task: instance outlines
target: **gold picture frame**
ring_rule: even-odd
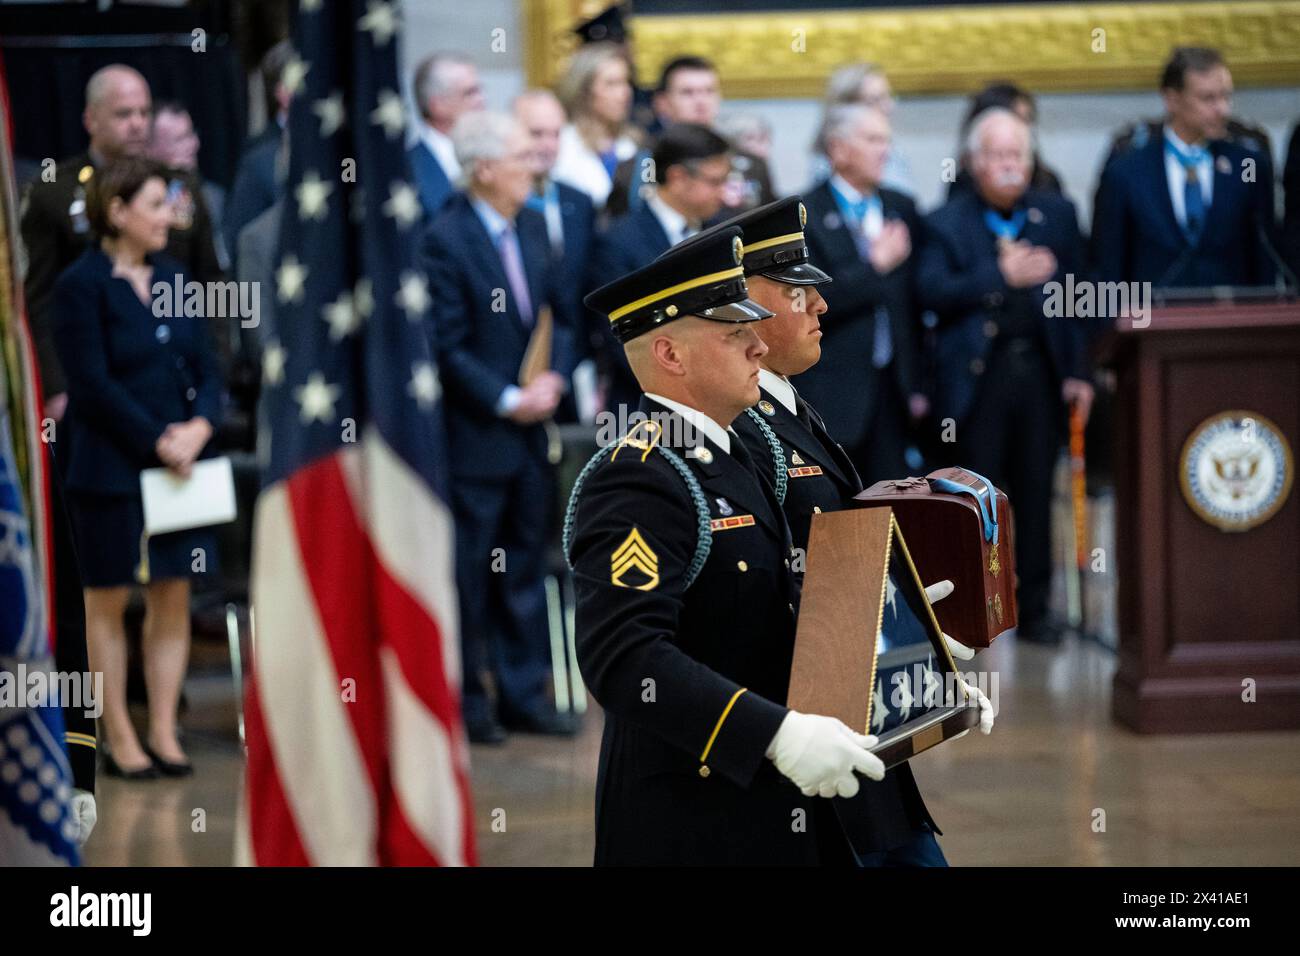
[[[1211,45],[1223,51],[1238,86],[1300,86],[1300,0],[1242,0],[1238,2],[1178,2],[1067,4],[1004,4],[858,10],[793,9],[774,13],[710,13],[635,17],[630,20],[640,83],[651,87],[663,65],[675,55],[704,55],[717,62],[727,98],[821,98],[830,72],[847,61],[868,60],[884,66],[896,93],[969,93],[991,80],[1013,80],[1035,91],[1153,90],[1172,46]],[[552,86],[576,44],[572,26],[607,6],[609,0],[524,0],[528,42],[526,68],[530,85]]]

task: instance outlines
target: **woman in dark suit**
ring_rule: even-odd
[[[163,465],[186,477],[212,437],[220,405],[219,374],[202,319],[152,307],[154,283],[185,283],[181,265],[159,253],[167,244],[171,215],[164,171],[150,160],[126,159],[97,170],[88,190],[87,213],[97,241],[57,279],[54,296],[56,346],[68,379],[70,444],[67,490],[85,586],[87,637],[91,668],[104,674],[103,722],[108,746],[106,772],[135,779],[192,772],[177,736],[176,712],[190,645],[190,573],[208,570],[215,557],[211,531],[179,531],[145,539],[140,470]],[[131,723],[126,704],[126,651],[124,613],[134,584],[145,585],[146,612],[143,628],[144,671],[149,699],[149,731],[143,747]]]

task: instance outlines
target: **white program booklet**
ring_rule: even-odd
[[[232,466],[228,456],[196,461],[188,478],[182,478],[169,468],[161,467],[142,470],[140,476],[146,534],[151,536],[165,533],[226,523],[234,520],[237,513]]]

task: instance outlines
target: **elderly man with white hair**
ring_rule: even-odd
[[[407,150],[426,217],[432,219],[455,190],[461,171],[451,133],[458,120],[464,115],[485,109],[485,99],[482,85],[475,63],[463,54],[439,51],[421,60],[414,72],[413,93],[421,122],[417,125],[418,141]]]
[[[547,426],[567,388],[575,355],[570,300],[559,288],[543,215],[524,207],[532,192],[537,167],[530,133],[511,115],[478,111],[461,116],[451,134],[465,189],[448,200],[427,230],[422,244],[434,306],[433,335],[444,392],[456,530],[463,668],[463,709],[468,734],[474,743],[501,743],[507,728],[537,733],[568,734],[574,728],[553,711],[546,694],[548,624],[544,586],[544,558],[549,537],[545,520],[555,493]],[[525,355],[549,320],[552,329],[549,367],[524,376]],[[491,671],[497,700],[489,700],[485,675]]]
[[[919,313],[914,300],[915,247],[922,223],[911,197],[883,185],[891,148],[891,122],[881,109],[855,102],[830,106],[819,136],[831,164],[831,176],[803,196],[807,209],[806,238],[810,255],[835,281],[826,298],[831,308],[823,328],[823,358],[794,382],[811,404],[823,411],[829,432],[843,445],[865,485],[917,472],[917,464],[906,461],[911,421],[927,411],[919,380]]]
[[[1020,637],[1054,644],[1060,636],[1047,611],[1051,571],[1050,523],[1053,470],[1065,431],[1067,406],[1073,403],[1086,421],[1093,394],[1086,357],[1084,320],[1048,303],[1054,286],[1071,273],[1083,285],[1081,237],[1073,204],[1059,194],[1029,188],[1032,154],[1030,131],[1022,117],[999,107],[980,114],[970,128],[967,146],[975,189],[958,195],[928,217],[918,268],[918,294],[923,306],[936,312],[934,416],[944,427],[955,426],[956,445],[947,464],[962,464],[1007,490],[1015,509]]]

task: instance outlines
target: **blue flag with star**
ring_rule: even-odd
[[[64,726],[61,710],[50,700],[29,700],[29,675],[55,671],[35,565],[30,521],[21,492],[8,416],[0,407],[0,860],[9,865],[77,864],[76,826],[68,807],[72,774],[64,747]]]
[[[443,490],[440,387],[430,348],[430,290],[414,254],[422,214],[404,150],[406,119],[397,72],[400,5],[388,2],[304,0],[300,7],[295,57],[286,68],[283,81],[294,92],[289,117],[289,170],[282,214],[274,291],[276,327],[269,332],[263,358],[264,412],[272,433],[264,485],[280,481],[302,467],[359,439],[365,427],[377,427],[386,442],[433,488]]]

